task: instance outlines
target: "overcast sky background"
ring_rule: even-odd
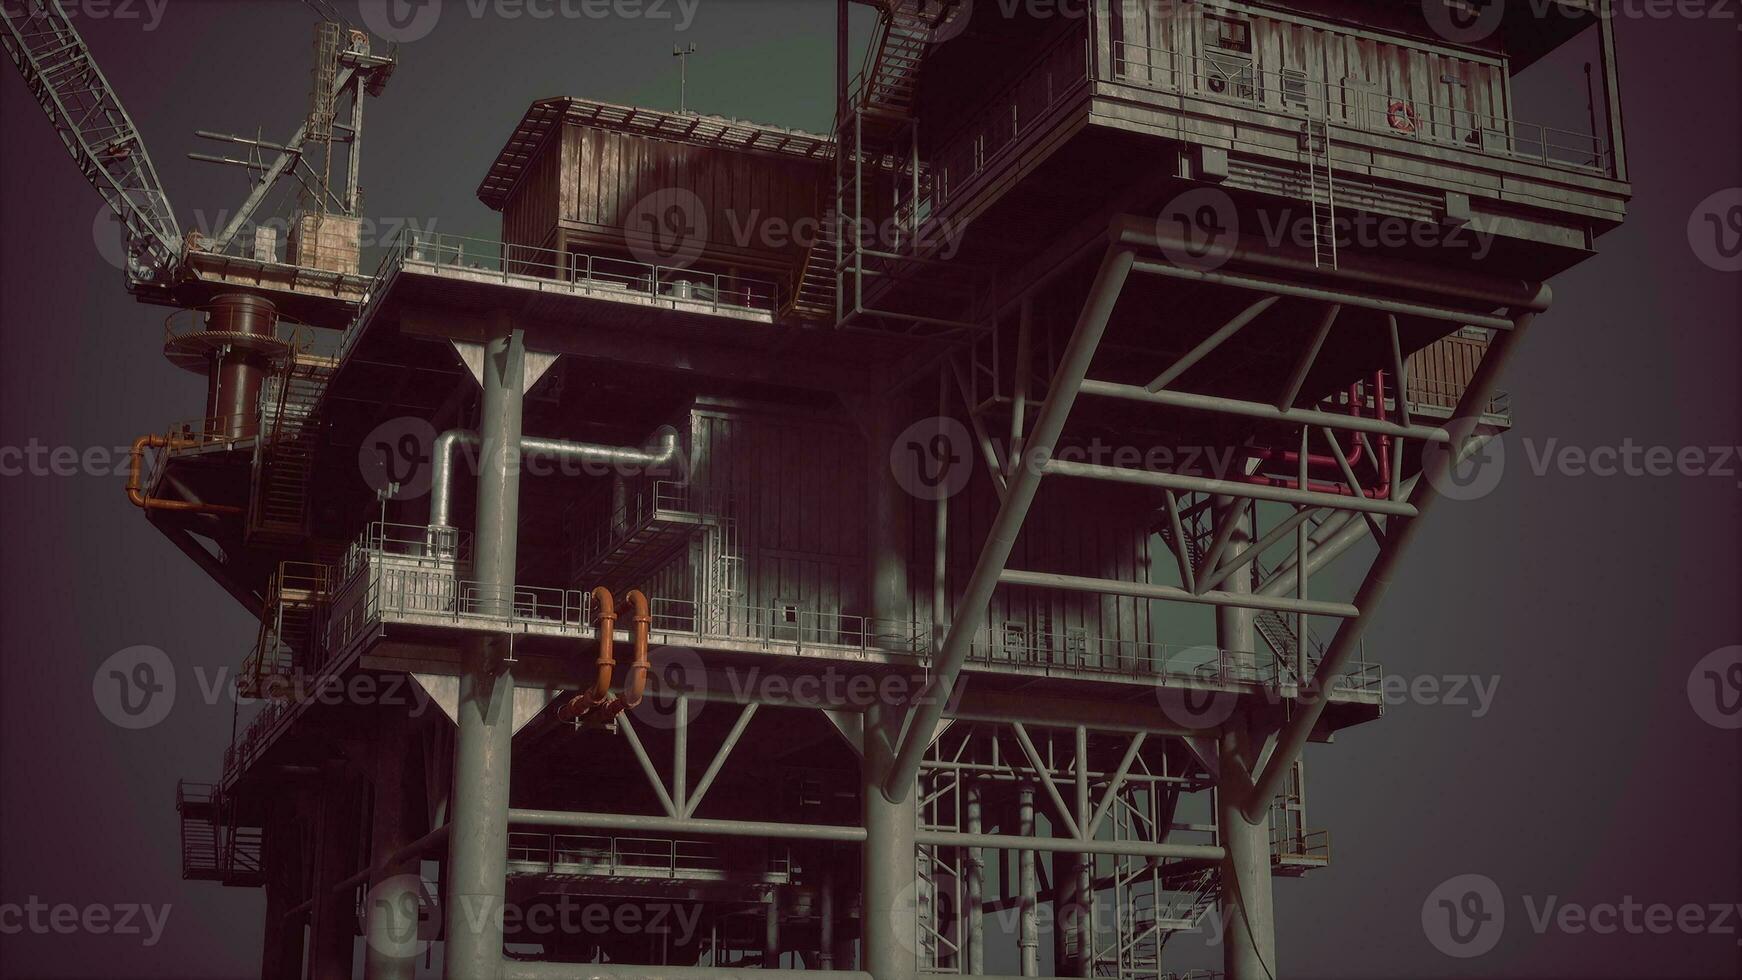
[[[1512,392],[1516,424],[1501,485],[1485,499],[1439,507],[1368,634],[1368,655],[1399,674],[1499,678],[1492,710],[1477,719],[1469,706],[1408,704],[1309,753],[1310,824],[1332,829],[1332,869],[1276,885],[1279,961],[1287,975],[1309,977],[1710,977],[1742,975],[1742,936],[1535,933],[1526,910],[1546,903],[1742,903],[1742,734],[1703,723],[1688,703],[1688,674],[1707,653],[1742,641],[1739,475],[1678,478],[1535,475],[1530,462],[1546,446],[1736,446],[1742,439],[1737,387],[1742,275],[1713,272],[1689,248],[1689,216],[1710,193],[1742,183],[1742,38],[1737,21],[1625,19],[1619,26],[1630,160],[1637,194],[1627,226],[1602,241],[1600,256],[1554,281],[1556,298],[1500,384]],[[236,668],[255,637],[252,621],[126,504],[121,475],[3,478],[0,490],[0,901],[171,905],[159,943],[118,936],[0,935],[0,976],[244,977],[257,971],[262,892],[181,882],[173,791],[177,778],[215,779],[230,732],[230,703],[202,704],[192,669]],[[545,21],[470,14],[452,3],[431,35],[406,45],[385,98],[370,102],[364,156],[365,213],[459,234],[496,235],[497,218],[472,196],[480,176],[530,100],[559,94],[675,109],[675,40],[701,46],[691,65],[691,108],[826,132],[833,75],[832,0],[703,0],[688,31],[656,19]],[[124,447],[137,435],[202,413],[203,384],[161,358],[161,310],[133,303],[95,245],[101,203],[67,159],[24,87],[9,71],[0,85],[0,446]],[[79,24],[145,137],[183,225],[211,231],[246,193],[240,173],[186,160],[196,128],[284,137],[306,107],[312,17],[297,2],[171,0],[153,12],[139,0]],[[106,723],[91,699],[92,672],[110,653],[137,644],[157,645],[175,657],[184,691],[166,722],[136,733]],[[1421,903],[1440,882],[1468,872],[1491,876],[1506,895],[1506,933],[1492,953],[1464,961],[1443,956],[1423,937]],[[1217,962],[1187,939],[1178,968]]]

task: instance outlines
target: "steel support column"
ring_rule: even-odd
[[[1047,458],[1053,450],[1132,267],[1134,255],[1128,249],[1110,247],[1098,271],[1071,336],[1064,349],[1024,454],[1025,459],[1016,463],[1013,476],[958,605],[949,633],[934,666],[935,674],[917,699],[899,751],[882,785],[883,795],[893,802],[904,799],[911,792],[933,733],[949,699],[974,637],[984,621],[988,605],[1039,487],[1043,469],[1030,458]]]
[[[453,778],[453,813],[443,898],[446,944],[444,974],[448,980],[473,980],[498,977],[503,961],[503,928],[514,685],[507,638],[489,637],[469,644],[463,654]],[[519,465],[525,362],[524,334],[499,320],[485,346],[475,569],[485,615],[504,615],[511,610],[517,551]]]
[[[303,972],[303,921],[300,915],[290,915],[290,910],[298,904],[304,882],[302,837],[295,813],[296,798],[288,795],[268,798],[268,809],[262,844],[264,864],[266,905],[262,953],[261,980],[301,980]]]
[[[345,769],[344,762],[329,763],[322,775],[318,813],[316,862],[309,942],[309,980],[350,980],[355,938],[354,895],[348,890],[334,890],[358,862],[360,819],[357,781]]]
[[[1262,739],[1251,711],[1243,710],[1231,717],[1220,733],[1218,779],[1216,792],[1218,827],[1225,852],[1220,864],[1224,971],[1228,980],[1272,980],[1275,976],[1274,935],[1267,809],[1254,821],[1241,809],[1249,797]],[[1254,611],[1236,606],[1224,606],[1217,609],[1217,646],[1252,664],[1257,637]],[[1252,510],[1246,501],[1219,497],[1215,503],[1215,520],[1233,527],[1229,542],[1239,549],[1253,542]],[[1243,566],[1228,577],[1227,589],[1240,594],[1252,591],[1250,572]]]
[[[861,967],[877,980],[914,980],[918,975],[918,952],[916,835],[918,811],[915,794],[905,792],[892,801],[882,792],[895,761],[884,739],[873,737],[875,729],[892,725],[886,714],[898,710],[878,704],[865,711],[865,750],[862,766],[863,825],[867,836],[862,850],[863,922]]]

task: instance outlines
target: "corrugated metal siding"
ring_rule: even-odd
[[[1148,518],[1155,504],[1141,490],[1108,484],[1056,479],[1043,482],[1009,562],[1009,567],[1135,582],[1150,582],[1152,554]],[[1080,631],[1090,640],[1091,662],[1111,668],[1115,658],[1141,660],[1151,639],[1150,602],[1133,598],[1051,590],[1001,587],[995,591],[976,650],[984,651],[990,641],[994,655],[1015,658],[990,639],[1001,635],[1007,623],[1018,626],[1038,652],[1062,653],[1069,632]],[[947,588],[952,608],[960,599],[999,505],[979,462],[967,488],[950,499]],[[914,501],[911,525],[920,539],[911,550],[910,582],[917,619],[929,624],[932,611],[934,502]]]
[[[776,218],[790,228],[795,221],[818,218],[818,193],[827,172],[823,163],[668,142],[568,123],[563,129],[573,167],[571,187],[565,187],[560,216],[582,234],[609,243],[622,242],[625,222],[638,202],[656,191],[678,189],[694,192],[705,208],[708,252],[740,257],[756,255],[784,261],[803,251],[798,243],[774,244],[758,235],[741,242],[739,229],[756,227],[756,223]]]
[[[551,139],[542,147],[509,197],[502,210],[502,240],[505,244],[545,248],[553,246],[559,211],[559,181],[562,151],[558,140]]]
[[[1418,351],[1409,358],[1406,367],[1409,378],[1408,393],[1411,402],[1453,409],[1469,384],[1489,344],[1487,336],[1473,333],[1459,333],[1441,339]]]
[[[770,608],[777,602],[797,603],[807,613],[864,614],[865,448],[859,434],[848,427],[773,413],[706,410],[691,413],[692,486],[723,501],[727,515],[736,522],[738,545],[744,561],[741,602],[752,608]]]

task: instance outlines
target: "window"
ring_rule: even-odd
[[[1252,52],[1250,25],[1246,21],[1226,16],[1206,15],[1204,21],[1206,46],[1226,51],[1248,54]]]
[[[1293,106],[1301,108],[1309,108],[1307,75],[1304,71],[1297,69],[1283,69],[1280,73],[1282,98],[1285,106]]]

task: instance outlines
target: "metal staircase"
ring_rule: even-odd
[[[840,314],[837,304],[836,276],[838,213],[832,206],[818,207],[825,213],[818,234],[807,252],[786,307],[781,313],[781,319],[796,318],[802,320],[836,322]]]
[[[294,678],[298,672],[311,673],[318,669],[315,656],[320,641],[321,617],[328,595],[326,565],[288,561],[281,564],[270,580],[265,607],[255,646],[245,661],[238,683],[238,695],[247,698],[270,697],[273,692],[273,681]]]
[[[331,359],[300,354],[294,356],[283,372],[270,379],[263,390],[261,436],[256,445],[247,533],[249,544],[286,545],[305,541],[309,534],[309,499],[310,483],[321,436],[319,406],[334,365]]]
[[[1312,870],[1328,866],[1330,859],[1329,831],[1325,830],[1309,830],[1306,826],[1306,813],[1303,760],[1296,759],[1289,772],[1284,791],[1273,800],[1270,815],[1271,862],[1273,874],[1294,877],[1301,876]]]
[[[895,0],[885,9],[873,41],[858,100],[862,108],[905,120],[912,114],[920,69],[927,49],[937,27],[952,16],[966,16],[957,11],[958,4],[934,0]]]
[[[234,826],[234,809],[213,784],[181,782],[177,783],[177,810],[180,817],[180,836],[183,880],[217,881],[230,886],[254,887],[264,882],[261,856],[262,834],[260,828],[245,828]]]

